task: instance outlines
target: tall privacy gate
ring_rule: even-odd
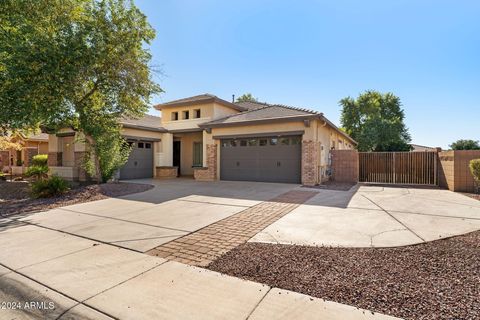
[[[437,152],[359,152],[359,182],[381,183],[404,184],[431,185],[437,185]]]

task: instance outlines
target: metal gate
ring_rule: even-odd
[[[375,183],[398,184],[433,185],[437,185],[437,152],[359,152],[359,182],[366,182]]]

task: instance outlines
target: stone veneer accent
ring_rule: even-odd
[[[301,176],[301,180],[302,184],[307,186],[311,186],[315,185],[319,183],[317,180],[318,175],[319,153],[319,143],[309,140],[303,140],[302,143],[302,159]]]
[[[156,174],[155,178],[162,179],[167,179],[176,178],[178,175],[178,167],[168,166],[157,166],[156,169]]]
[[[48,166],[62,166],[62,152],[49,152],[48,155]]]
[[[206,159],[206,167],[194,169],[194,176],[195,180],[202,181],[213,181],[217,179],[217,144],[207,144],[206,147],[207,156]]]
[[[332,162],[331,166],[332,172],[332,180],[339,182],[351,182],[356,183],[359,179],[359,158],[357,150],[331,150]]]

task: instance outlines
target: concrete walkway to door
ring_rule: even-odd
[[[445,190],[437,189],[358,185],[349,191],[320,190],[317,195],[306,202],[253,237],[250,241],[272,243],[326,246],[361,247],[387,247],[411,245],[467,233],[480,229],[480,202],[460,194]]]

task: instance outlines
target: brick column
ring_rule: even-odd
[[[62,152],[49,152],[48,155],[48,166],[62,166]]]
[[[194,169],[194,176],[195,180],[202,181],[212,181],[216,180],[218,176],[217,173],[217,144],[206,144],[206,167]]]
[[[316,142],[309,140],[303,140],[302,143],[302,166],[301,170],[302,178],[302,184],[308,186],[312,186],[318,184],[319,182],[317,178],[318,176],[319,154],[319,146]]]

